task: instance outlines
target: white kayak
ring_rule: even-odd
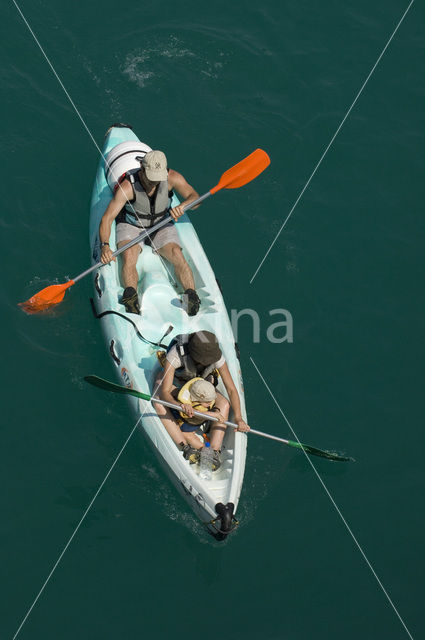
[[[129,314],[120,302],[123,292],[120,276],[121,259],[110,263],[94,271],[94,306],[99,315],[106,311],[113,311],[100,319],[115,370],[121,383],[129,387],[153,395],[155,378],[161,370],[156,351],[164,349],[158,343],[169,345],[176,335],[204,330],[215,333],[240,396],[242,416],[246,420],[243,384],[237,348],[224,302],[214,274],[189,218],[186,213],[176,224],[184,255],[192,270],[201,306],[197,316],[189,317],[181,304],[182,287],[176,283],[171,265],[165,263],[146,245],[137,262],[139,276],[138,291],[141,304],[141,315]],[[224,539],[237,525],[235,516],[243,482],[246,455],[247,435],[228,428],[224,439],[220,467],[208,481],[199,476],[199,465],[191,465],[171,439],[151,404],[143,400],[128,396],[133,411],[168,476],[202,522],[217,539]],[[112,196],[111,187],[119,176],[132,168],[131,159],[148,151],[150,147],[140,142],[131,129],[125,126],[114,125],[107,133],[92,195],[90,218],[90,243],[93,264],[100,259],[99,222]],[[110,239],[111,250],[116,250],[114,223]],[[228,396],[220,379],[217,391]],[[174,194],[171,206],[176,206],[179,202]],[[106,174],[104,157],[108,159]],[[171,325],[173,329],[164,337]]]

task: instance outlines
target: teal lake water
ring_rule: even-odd
[[[99,147],[112,122],[129,122],[141,140],[166,152],[169,161],[201,194],[214,185],[223,171],[259,146],[268,152],[273,163],[263,175],[242,189],[222,192],[191,217],[222,287],[228,309],[254,308],[261,320],[261,342],[254,342],[250,320],[242,317],[238,334],[249,421],[254,428],[287,438],[294,438],[250,361],[253,357],[301,442],[349,453],[357,463],[338,465],[315,457],[312,462],[406,626],[400,621],[304,454],[253,435],[249,439],[245,481],[238,511],[241,526],[223,545],[209,537],[165,477],[141,433],[131,439],[18,634],[22,640],[217,638],[236,640],[396,640],[424,638],[424,402],[424,276],[425,80],[424,7],[415,1],[252,284],[250,280],[409,4],[399,0],[288,1],[187,3],[74,3],[24,0],[19,5]],[[1,124],[0,128],[3,206],[0,217],[3,273],[1,292],[2,362],[1,566],[0,639],[12,639],[135,423],[124,399],[88,388],[81,379],[90,372],[113,380],[113,368],[99,326],[90,311],[91,278],[76,285],[52,316],[27,316],[15,305],[43,287],[76,275],[89,266],[88,212],[99,153],[15,7],[9,0],[2,5]],[[270,309],[289,309],[294,321],[294,342],[271,345],[266,338]]]

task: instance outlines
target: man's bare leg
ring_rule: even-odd
[[[194,432],[182,432],[171,412],[168,408],[161,404],[158,404],[153,401],[154,407],[166,430],[176,445],[188,444],[194,448],[198,449],[202,448],[203,445]],[[161,374],[157,379],[155,383],[155,389],[158,389],[162,381],[163,374]],[[178,388],[173,385],[170,391],[172,391]]]
[[[183,307],[190,316],[196,315],[199,310],[201,302],[195,290],[195,285],[192,270],[184,257],[180,246],[176,243],[171,242],[158,249],[158,253],[173,265],[175,270],[176,276],[182,285],[184,290],[184,295],[182,299]]]
[[[172,415],[170,410],[166,407],[153,401],[153,404],[158,415],[167,432],[170,436],[176,445],[184,444],[188,444],[184,434],[181,431]]]
[[[181,283],[184,290],[191,289],[195,289],[195,285],[192,271],[189,265],[183,255],[181,248],[178,244],[171,242],[158,249],[158,253],[164,258],[172,264],[175,270],[176,276],[180,283]]]
[[[216,450],[220,450],[222,445],[223,440],[226,430],[226,425],[221,423],[217,423],[213,422],[211,427],[210,436],[210,444],[212,449]],[[217,392],[216,397],[215,405],[223,416],[226,421],[228,420],[229,411],[230,407],[230,403],[224,396]]]
[[[138,274],[136,266],[138,258],[141,252],[141,248],[140,245],[135,245],[122,253],[122,279],[124,288],[133,287],[137,292],[138,278]],[[128,240],[118,243],[118,248],[126,244]]]

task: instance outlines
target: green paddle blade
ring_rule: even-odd
[[[335,461],[355,461],[353,458],[340,455],[332,452],[321,450],[320,449],[289,440],[288,445],[296,448],[304,450],[308,454],[314,455]]]
[[[121,394],[130,395],[149,401],[151,400],[151,396],[130,388],[126,387],[110,382],[99,377],[94,375],[91,375],[84,377],[84,380],[90,384],[104,390],[110,391]]]

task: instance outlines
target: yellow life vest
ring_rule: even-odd
[[[214,407],[215,401],[213,401],[206,407],[200,402],[196,402],[191,401],[190,396],[190,389],[193,383],[199,380],[204,380],[200,377],[195,377],[190,380],[183,385],[179,391],[177,398],[180,403],[184,404],[188,404],[192,406],[195,410],[201,412],[205,412],[210,411]],[[194,416],[191,418],[184,413],[185,412],[179,411],[180,415],[188,424],[197,425],[204,423],[204,419],[198,416]]]

